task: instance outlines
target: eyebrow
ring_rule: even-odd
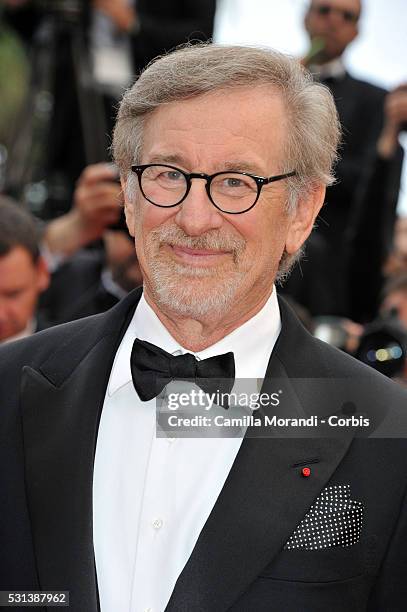
[[[265,176],[268,174],[264,172],[265,171],[260,169],[258,165],[254,163],[245,162],[240,160],[232,160],[226,161],[223,165],[223,169],[227,171],[228,170],[232,170],[249,173],[254,175]]]
[[[257,164],[245,162],[241,160],[228,160],[223,162],[217,171],[219,172],[226,171],[246,172],[253,175],[262,176],[267,176],[267,173],[261,170]],[[177,154],[156,154],[151,157],[149,163],[170,164],[178,165],[185,168],[188,165],[183,157]]]

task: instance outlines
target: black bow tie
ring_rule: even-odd
[[[188,353],[179,356],[175,356],[148,342],[137,339],[134,342],[131,357],[131,372],[134,386],[142,402],[155,398],[171,380],[187,380],[195,382],[205,393],[230,393],[234,383],[235,371],[234,356],[232,352],[201,360],[197,360],[192,354]]]

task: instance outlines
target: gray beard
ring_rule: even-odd
[[[244,273],[236,271],[225,277],[216,279],[216,275],[203,274],[206,270],[183,266],[176,264],[170,266],[166,263],[155,260],[151,268],[150,285],[153,291],[157,303],[183,316],[194,318],[199,318],[215,312],[219,315],[226,313],[230,308],[238,288],[244,277]],[[203,280],[212,277],[214,281],[212,286],[205,285],[205,291],[200,291],[196,284],[200,278]]]
[[[227,312],[232,305],[235,295],[245,276],[245,270],[239,270],[239,262],[245,249],[246,244],[243,239],[232,236],[225,236],[216,231],[209,232],[203,236],[193,237],[185,235],[183,231],[175,226],[164,226],[150,233],[146,246],[146,252],[150,266],[149,285],[157,304],[182,316],[193,318],[199,318],[214,313],[221,315]],[[163,257],[159,246],[166,243],[172,245],[183,246],[191,248],[229,250],[231,251],[234,264],[233,268],[199,268],[180,264],[167,257]],[[201,290],[199,280],[202,279]]]

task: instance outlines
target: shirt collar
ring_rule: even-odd
[[[311,65],[309,68],[313,75],[320,80],[326,79],[328,78],[339,79],[345,76],[346,70],[342,58],[339,57],[324,64],[318,65]]]
[[[101,275],[101,282],[103,287],[107,292],[120,300],[125,297],[128,293],[113,280],[112,271],[108,268],[103,268]]]
[[[195,354],[197,358],[203,359],[233,351],[235,359],[236,378],[264,378],[265,373],[270,356],[281,329],[281,320],[275,286],[272,293],[264,306],[257,314],[242,325],[213,345]],[[178,351],[191,352],[184,348],[173,338],[142,295],[132,319],[127,329],[116,354],[108,386],[108,396],[112,395],[120,388],[132,380],[130,364],[130,357],[135,337],[149,342],[172,354]]]

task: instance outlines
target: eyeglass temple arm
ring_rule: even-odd
[[[273,182],[294,176],[297,174],[296,171],[291,171],[291,172],[278,175],[268,178],[264,180],[264,184],[268,184]]]

